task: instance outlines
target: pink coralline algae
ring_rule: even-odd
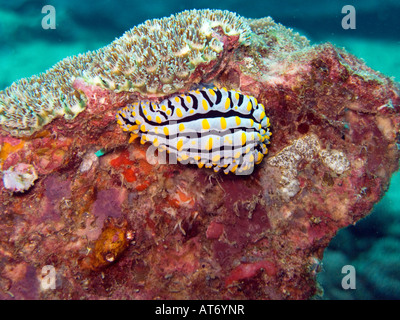
[[[192,10],[159,20],[148,21],[130,31],[105,48],[73,58],[67,58],[43,74],[17,82],[0,93],[0,161],[2,172],[0,200],[0,298],[74,299],[307,299],[320,294],[315,276],[324,250],[339,229],[355,223],[368,214],[387,189],[392,174],[399,167],[400,88],[390,79],[366,66],[362,61],[329,43],[310,46],[308,40],[268,18],[246,19],[235,14],[216,10]],[[268,154],[250,175],[233,175],[191,165],[163,162],[157,153],[149,154],[150,144],[136,140],[129,142],[131,136],[122,130],[115,117],[118,110],[143,100],[156,103],[198,89],[200,85],[238,91],[254,98],[263,105],[271,123],[271,142]],[[22,192],[11,191],[6,177],[20,167],[38,175]],[[45,290],[40,284],[43,266],[53,266],[56,273],[56,288]]]

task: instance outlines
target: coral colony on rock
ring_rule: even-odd
[[[307,299],[319,293],[316,281],[316,267],[330,241],[339,229],[354,223],[367,215],[386,190],[392,173],[398,169],[400,112],[399,89],[393,81],[364,65],[362,61],[329,43],[311,46],[307,39],[268,18],[246,19],[231,12],[215,10],[189,10],[166,18],[150,20],[132,29],[106,47],[63,60],[44,73],[17,81],[0,93],[1,152],[0,279],[0,298],[75,299],[79,298],[148,299]],[[46,291],[40,285],[43,266],[53,266],[57,279],[55,289]]]

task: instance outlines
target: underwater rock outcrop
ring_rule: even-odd
[[[19,81],[0,93],[1,137],[0,159],[3,173],[22,163],[33,166],[38,177],[25,193],[16,193],[1,182],[0,205],[0,297],[5,298],[32,298],[195,299],[307,299],[317,294],[316,273],[325,248],[337,231],[367,215],[386,190],[392,173],[399,167],[400,88],[390,79],[366,66],[362,61],[329,43],[311,46],[307,39],[269,19],[246,19],[229,12],[194,10],[176,16],[186,16],[188,35],[174,39],[181,42],[180,56],[193,56],[186,76],[177,71],[168,77],[161,67],[171,60],[171,52],[148,50],[152,56],[146,71],[159,78],[159,83],[144,81],[142,88],[129,81],[144,80],[135,76],[137,37],[132,36],[123,49],[132,54],[122,54],[116,49],[117,40],[108,47],[84,55],[89,62],[95,60],[98,54],[107,52],[131,75],[128,82],[116,67],[103,72],[105,81],[89,79],[83,69],[66,67],[48,79],[45,74]],[[209,84],[255,97],[263,105],[271,123],[270,151],[250,175],[237,176],[195,166],[170,163],[155,153],[149,153],[149,144],[130,140],[130,135],[122,131],[115,118],[117,110],[140,99],[158,102],[177,93],[185,93],[201,84]],[[10,93],[44,76],[49,84],[80,99],[78,105],[63,96],[52,96],[51,101],[60,111],[53,114],[43,108],[47,95],[30,94],[30,90],[21,90],[13,98]],[[42,267],[53,266],[57,277],[55,289],[44,290],[39,284],[43,277]],[[144,36],[164,37],[157,26],[168,20],[152,20],[138,27]],[[38,97],[43,105],[15,105]],[[176,34],[174,23],[167,23],[169,33]],[[144,50],[154,42],[141,40]],[[39,122],[17,122],[25,117]],[[114,75],[122,82],[110,82]],[[203,41],[192,41],[189,35]],[[14,112],[22,112],[19,119]]]

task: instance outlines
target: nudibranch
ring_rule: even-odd
[[[159,104],[148,101],[141,101],[127,106],[117,112],[117,121],[123,130],[131,133],[130,142],[140,136],[141,143],[150,142],[161,152],[167,151],[170,155],[174,155],[178,161],[184,164],[196,164],[200,167],[213,168],[216,173],[222,168],[225,173],[233,172],[238,175],[250,174],[253,170],[255,164],[259,164],[268,151],[267,146],[271,134],[268,128],[270,124],[263,105],[257,102],[257,99],[234,90],[212,88],[201,88],[184,94],[172,96],[163,100]]]

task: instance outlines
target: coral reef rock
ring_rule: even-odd
[[[316,278],[323,252],[339,229],[355,223],[368,214],[387,189],[392,174],[399,167],[400,88],[390,79],[366,66],[361,60],[328,43],[311,46],[307,39],[268,18],[246,19],[233,13],[209,10],[191,10],[166,18],[148,21],[134,28],[105,48],[63,60],[43,74],[18,81],[0,93],[0,161],[3,178],[0,182],[0,298],[5,299],[283,299],[307,299],[319,293]],[[237,176],[191,165],[183,165],[150,152],[150,143],[130,142],[130,135],[122,130],[115,119],[118,110],[142,100],[158,103],[176,94],[183,94],[204,84],[236,91],[256,98],[264,106],[271,123],[271,143],[268,154],[251,175]],[[7,178],[18,167],[38,177],[22,187],[25,192],[11,192]],[[51,275],[56,278],[54,286],[42,285]],[[42,270],[54,270],[49,275]]]

